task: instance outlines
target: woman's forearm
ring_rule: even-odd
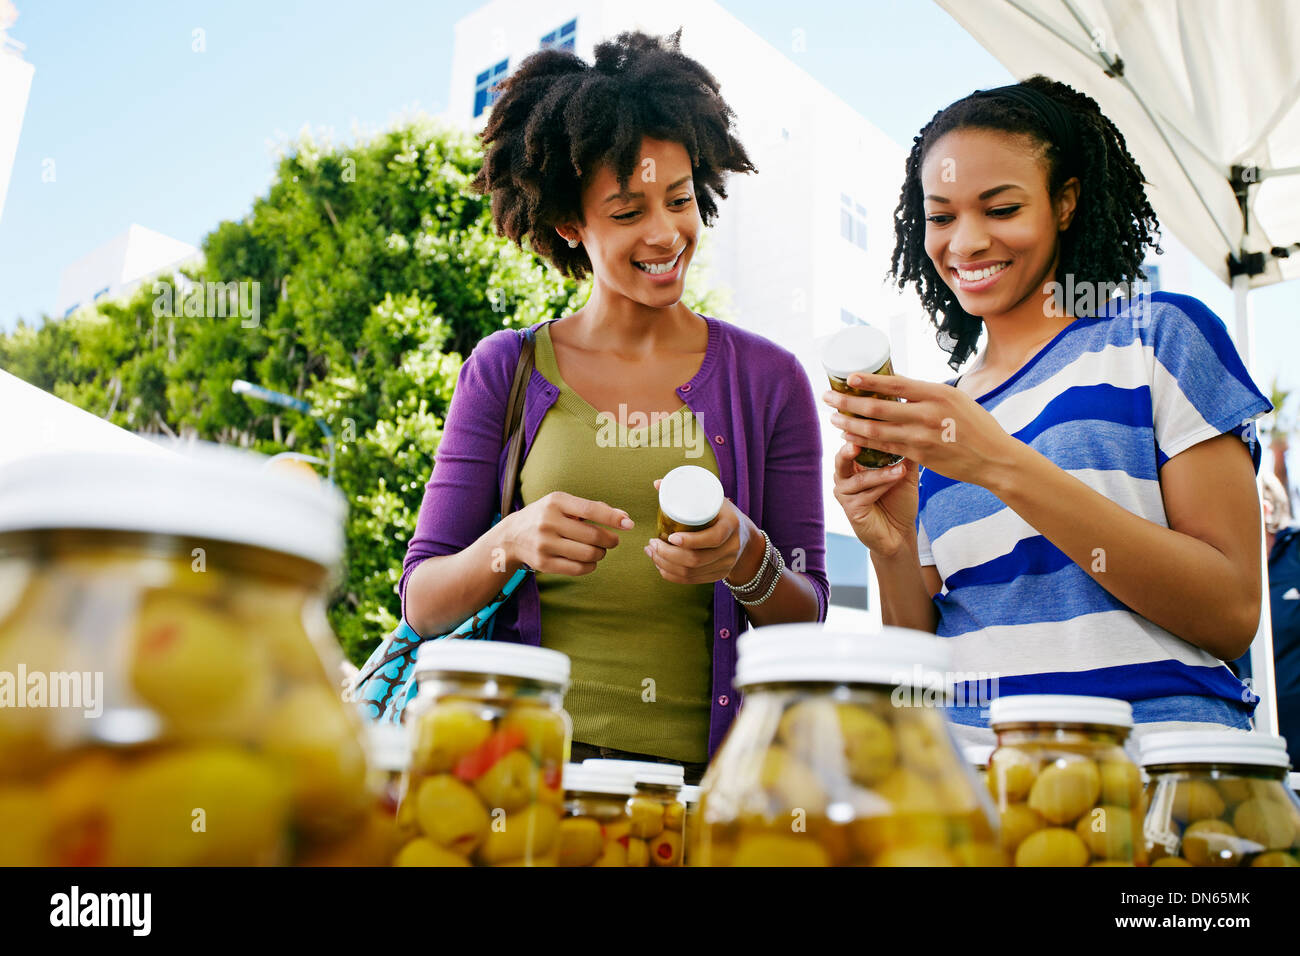
[[[467,548],[456,554],[429,557],[416,566],[407,581],[405,603],[407,623],[421,636],[432,636],[451,630],[487,603],[507,582],[520,565],[508,559],[504,548],[503,522],[494,526]]]
[[[1097,492],[1027,445],[1021,444],[1012,462],[991,472],[985,486],[1110,593],[1132,610],[1181,638],[1225,660],[1235,659],[1249,644],[1258,623],[1259,587],[1254,588],[1253,616],[1251,578],[1219,550],[1204,541],[1140,517]]]
[[[769,598],[761,604],[751,607],[742,606],[751,624],[757,626],[785,623],[818,621],[819,601],[816,584],[805,574],[791,570],[787,565]],[[739,586],[753,579],[762,564],[766,541],[756,525],[747,516],[743,519],[748,522],[751,530],[746,551],[737,562],[729,580]],[[755,594],[754,599],[763,595]]]
[[[883,625],[904,627],[935,634],[937,629],[938,610],[922,576],[918,553],[914,544],[911,548],[903,548],[890,557],[871,552],[872,563],[876,574],[880,598]]]

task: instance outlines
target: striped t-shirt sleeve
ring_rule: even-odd
[[[1223,322],[1199,300],[1188,296],[1169,295],[1155,305],[1151,333],[1154,358],[1152,373],[1152,398],[1158,468],[1162,468],[1169,459],[1199,443],[1230,431],[1248,444],[1256,474],[1261,464],[1261,449],[1256,434],[1254,421],[1273,407],[1252,381]]]
[[[918,513],[917,526],[917,538],[919,562],[921,566],[935,565],[936,561],[932,554],[930,541],[921,522]]]

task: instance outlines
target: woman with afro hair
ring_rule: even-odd
[[[1017,85],[973,93],[937,113],[914,140],[897,211],[892,277],[916,289],[955,371],[968,361],[983,329],[985,342],[971,369],[944,384],[863,375],[860,387],[904,402],[825,394],[847,442],[836,456],[835,494],[871,556],[880,586],[883,620],[950,638],[957,680],[951,713],[965,741],[989,744],[987,698],[1018,694],[1074,694],[1125,699],[1133,704],[1134,738],[1158,729],[1248,727],[1257,698],[1222,663],[1240,656],[1255,635],[1261,607],[1259,504],[1253,479],[1261,460],[1252,422],[1271,408],[1247,373],[1223,324],[1202,302],[1182,294],[1135,294],[1145,248],[1156,244],[1156,219],[1122,135],[1089,97],[1039,75]],[[852,461],[860,445],[905,456],[893,469],[866,470]]]
[[[477,345],[461,370],[400,586],[405,621],[421,635],[443,634],[486,602],[519,568],[531,571],[498,615],[495,638],[557,649],[571,657],[572,677],[565,704],[574,721],[572,758],[633,757],[683,763],[689,781],[697,780],[740,704],[732,685],[736,640],[745,625],[824,620],[828,601],[817,407],[810,382],[794,355],[760,336],[694,312],[681,302],[685,278],[704,226],[714,221],[727,173],[756,171],[731,129],[732,114],[709,71],[679,51],[679,34],[662,39],[632,32],[597,45],[593,65],[566,51],[546,50],[530,55],[505,82],[484,130],[485,161],[472,187],[488,196],[498,232],[537,251],[566,276],[594,278],[589,301],[571,314],[531,326],[537,363],[525,391],[523,461],[515,510],[491,524],[507,466],[501,435],[521,341],[515,329],[492,333]],[[726,497],[716,524],[704,530],[657,539],[658,479],[681,464],[699,466],[719,477]]]

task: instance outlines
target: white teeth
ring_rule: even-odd
[[[966,271],[959,268],[955,270],[961,279],[968,282],[977,281],[988,277],[1008,267],[1009,263],[1004,262],[978,271],[972,272]]]
[[[680,257],[681,253],[677,253],[679,255],[669,262],[660,264],[635,263],[637,267],[649,274],[656,275],[665,274],[672,271]]]

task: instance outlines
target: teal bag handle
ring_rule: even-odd
[[[504,604],[531,569],[525,566],[514,573],[505,585],[486,605],[449,632],[422,638],[403,618],[395,630],[384,639],[367,660],[352,683],[349,698],[356,702],[364,718],[390,723],[400,723],[406,705],[414,696],[416,688],[414,668],[419,646],[427,640],[456,639],[490,640],[494,630],[496,611]],[[527,383],[534,365],[535,340],[532,329],[522,329],[521,352],[509,398],[509,413],[503,427],[503,446],[509,449],[501,505],[492,522],[493,527],[512,509],[524,442],[523,406]]]

